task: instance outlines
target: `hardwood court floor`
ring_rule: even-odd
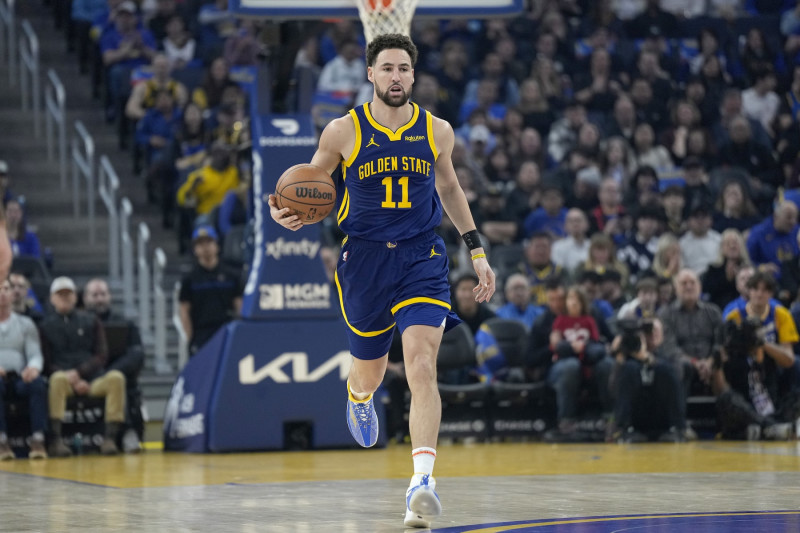
[[[440,446],[435,475],[445,511],[432,531],[463,532],[525,531],[590,533],[615,531],[674,532],[800,532],[800,443],[699,442],[686,444],[608,445],[553,445],[534,443],[513,443]],[[411,466],[409,445],[391,445],[387,449],[236,454],[175,454],[150,451],[134,456],[107,457],[91,456],[33,462],[22,460],[0,463],[0,531],[160,532],[175,531],[310,533],[401,532],[404,495]]]

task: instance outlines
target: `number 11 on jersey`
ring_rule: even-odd
[[[385,177],[381,183],[385,186],[386,192],[385,201],[381,202],[381,207],[386,208],[411,208],[412,204],[409,200],[408,188],[409,180],[409,176],[398,178],[398,183],[401,188],[401,201],[398,203],[393,200],[393,177]]]

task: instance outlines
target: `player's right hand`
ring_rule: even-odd
[[[299,216],[292,214],[290,208],[278,209],[276,198],[274,194],[270,194],[268,201],[270,208],[270,215],[275,221],[287,229],[294,231],[296,231],[301,228],[303,224]]]

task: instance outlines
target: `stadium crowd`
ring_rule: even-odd
[[[472,302],[470,266],[459,236],[445,216],[441,229],[451,261],[453,306],[477,340],[476,360],[459,372],[442,373],[442,381],[466,383],[512,380],[547,383],[556,396],[558,426],[548,435],[555,440],[581,440],[578,418],[595,411],[608,422],[607,439],[631,442],[651,436],[676,443],[695,436],[687,420],[687,398],[697,395],[715,395],[724,437],[786,439],[800,412],[800,364],[797,360],[800,274],[798,211],[800,180],[800,6],[789,0],[530,0],[522,14],[510,19],[415,21],[412,35],[419,49],[412,100],[451,123],[457,134],[453,162],[503,289],[489,305]],[[363,33],[356,21],[279,23],[238,19],[227,11],[227,0],[72,0],[66,4],[69,43],[100,98],[108,121],[117,124],[120,148],[132,147],[134,170],[144,175],[149,200],[162,208],[164,227],[176,226],[183,252],[192,248],[208,269],[247,268],[251,167],[248,99],[256,69],[269,68],[275,75],[275,109],[310,110],[317,127],[372,98],[372,86],[366,80]],[[76,311],[77,287],[62,277],[37,293],[20,271],[0,289],[0,336],[6,327],[3,301],[12,301],[13,314],[29,316],[40,330],[4,370],[4,389],[30,398],[32,456],[41,456],[44,426],[58,434],[65,398],[73,393],[105,396],[108,426],[105,452],[114,453],[127,427],[142,435],[131,415],[136,399],[136,366],[116,366],[103,337],[108,304],[93,307],[91,294],[101,280],[87,285],[83,303],[100,317]],[[8,190],[8,167],[0,161],[0,185],[16,256],[42,256],[37,239],[25,226],[24,204]],[[489,326],[494,317],[522,322],[528,334],[520,373],[506,362]],[[330,218],[323,223],[325,258],[335,258],[341,236]],[[76,331],[91,332],[80,346],[71,346],[57,316],[74,316]],[[203,300],[184,287],[182,318],[188,328]],[[232,274],[222,323],[238,306]],[[61,439],[53,439],[50,455],[69,454]],[[394,358],[389,375],[402,378],[402,361]],[[0,425],[0,458],[8,458],[6,437]],[[403,435],[402,417],[394,417],[393,434]],[[51,377],[49,391],[36,383],[42,373]],[[642,413],[642,397],[657,407]],[[402,412],[402,396],[389,408]]]

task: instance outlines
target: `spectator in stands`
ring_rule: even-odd
[[[657,277],[672,280],[682,267],[682,262],[680,245],[678,239],[673,235],[669,233],[663,233],[659,239],[652,265],[653,272]]]
[[[149,19],[147,26],[157,41],[162,42],[169,33],[168,27],[174,17],[184,17],[186,14],[182,10],[180,5],[174,0],[156,0],[156,4],[155,11]]]
[[[718,117],[719,111],[719,102],[711,100],[707,95],[706,89],[702,79],[698,77],[692,77],[687,81],[684,95],[687,101],[693,104],[699,110],[701,117],[701,124],[703,128],[710,129]]]
[[[747,79],[749,85],[754,84],[763,68],[774,69],[781,74],[784,66],[782,57],[779,57],[767,42],[761,28],[756,27],[752,27],[747,32],[745,40],[740,56],[740,60],[744,69]]]
[[[614,107],[617,96],[623,88],[612,72],[612,62],[610,53],[604,49],[595,49],[591,54],[589,72],[584,75],[576,74],[574,86],[575,99],[582,103],[589,112],[607,113]]]
[[[701,160],[694,157],[687,157],[684,161],[683,168],[685,208],[684,215],[688,215],[687,209],[697,205],[712,205],[714,200],[712,191],[709,185],[709,176],[705,171]]]
[[[173,15],[167,20],[166,27],[166,35],[161,40],[161,46],[172,70],[180,70],[194,63],[195,59],[197,46],[195,40],[187,29],[185,19],[179,15]]]
[[[486,126],[493,132],[499,132],[502,128],[503,122],[507,109],[505,105],[499,101],[499,85],[497,80],[486,78],[479,80],[474,99],[470,99],[465,96],[462,102],[459,112],[459,122],[463,123],[468,122],[472,122],[472,118],[475,114],[479,114],[485,117]]]
[[[636,282],[636,297],[621,307],[617,313],[618,320],[631,319],[651,319],[655,318],[658,308],[658,286],[656,280],[651,277],[645,277]]]
[[[43,320],[40,326],[43,351],[50,381],[49,396],[50,425],[53,436],[48,453],[54,457],[64,457],[72,454],[62,439],[62,425],[68,397],[75,395],[87,395],[95,397],[105,397],[105,438],[100,448],[101,454],[110,455],[119,453],[115,442],[120,428],[125,418],[125,376],[118,370],[106,371],[108,348],[102,324],[97,317],[76,308],[77,298],[75,284],[69,277],[57,277],[51,284],[51,301],[54,311]]]
[[[735,283],[737,295],[734,299],[728,300],[723,308],[722,313],[723,317],[727,316],[733,310],[745,306],[748,298],[748,293],[747,284],[750,278],[755,274],[756,270],[752,265],[745,265],[738,270],[735,277]]]
[[[209,162],[200,169],[190,174],[186,181],[177,191],[177,201],[180,206],[194,209],[195,215],[207,215],[215,207],[221,203],[228,191],[234,189],[239,183],[239,171],[233,163],[231,147],[218,141],[211,146]]]
[[[719,119],[713,126],[712,133],[718,147],[720,148],[730,141],[731,122],[735,119],[743,116],[743,109],[742,94],[740,90],[736,88],[727,88],[724,93],[719,108]],[[759,121],[745,117],[750,127],[750,133],[753,141],[758,144],[768,148],[772,147],[772,142],[768,134]]]
[[[265,53],[266,49],[264,45],[260,40],[260,25],[251,19],[244,19],[240,21],[238,31],[227,38],[224,45],[223,56],[228,64],[232,66],[256,66],[261,56]]]
[[[717,258],[708,268],[701,278],[703,286],[708,296],[708,301],[716,305],[721,309],[738,296],[737,283],[737,275],[743,268],[751,265],[750,260],[743,237],[737,230],[731,228],[726,230],[722,233]]]
[[[179,298],[180,304],[179,312],[182,326],[190,342],[190,354],[195,354],[218,330],[241,312],[242,295],[241,274],[220,263],[217,231],[210,225],[200,225],[192,234],[193,249],[196,261],[190,273],[185,275],[181,281]]]
[[[742,92],[742,110],[744,115],[750,119],[757,120],[768,133],[774,137],[774,133],[772,124],[777,114],[780,104],[780,99],[775,92],[776,82],[776,76],[774,71],[771,66],[761,67],[761,68],[754,73],[754,82],[752,87]]]
[[[601,299],[609,303],[614,310],[617,312],[622,305],[626,304],[628,300],[625,289],[622,285],[622,275],[616,270],[606,270],[601,277],[601,281],[599,293]]]
[[[614,397],[614,423],[607,433],[610,441],[625,443],[645,442],[648,437],[637,430],[644,429],[657,432],[659,441],[678,443],[685,441],[686,420],[680,381],[676,370],[664,353],[664,333],[661,321],[657,319],[642,320],[633,319],[626,322],[622,334],[614,339],[612,346],[616,362],[610,378],[610,388]],[[658,407],[651,410],[637,409],[642,404]]]
[[[663,217],[661,207],[654,203],[640,206],[635,216],[635,230],[626,240],[624,245],[619,248],[617,255],[618,260],[626,265],[630,277],[630,283],[635,284],[642,273],[650,271],[658,244],[658,235],[659,225]]]
[[[602,269],[597,269],[593,270],[579,270],[575,278],[577,286],[582,289],[589,299],[590,307],[590,312],[594,318],[600,332],[600,336],[605,342],[609,342],[613,337],[607,324],[607,321],[612,319],[615,311],[610,302],[604,299],[604,295],[602,289],[604,278],[609,274],[610,270]],[[622,278],[617,271],[616,277]]]
[[[519,224],[506,208],[505,196],[500,186],[493,183],[488,186],[484,193],[479,196],[476,209],[472,209],[474,219],[477,228],[487,239],[491,244],[506,244],[516,240],[519,230]]]
[[[673,94],[672,84],[669,73],[663,70],[659,62],[659,56],[655,51],[642,50],[639,55],[636,65],[639,79],[643,79],[650,84],[653,94],[654,103],[662,109],[666,109],[666,105],[672,100]]]
[[[12,310],[16,313],[28,317],[38,325],[44,317],[42,307],[31,287],[30,281],[21,273],[12,271],[9,276],[10,287],[13,293]]]
[[[739,181],[731,180],[722,186],[715,207],[713,219],[713,229],[720,232],[730,228],[743,232],[748,231],[758,223],[757,212],[750,198],[746,196],[743,185]]]
[[[626,32],[628,36],[634,39],[640,39],[645,37],[652,27],[658,28],[659,32],[667,37],[675,37],[678,27],[677,18],[672,14],[663,10],[660,6],[659,0],[646,0],[644,9],[640,12],[626,24]]]
[[[508,194],[506,200],[506,209],[515,220],[523,221],[531,211],[539,206],[541,198],[541,176],[539,167],[534,161],[525,161],[518,168],[514,185]]]
[[[14,313],[12,309],[13,295],[10,283],[7,278],[0,285],[0,461],[13,459],[14,455],[8,440],[5,403],[11,394],[26,399],[29,407],[31,430],[29,459],[46,459],[45,442],[45,433],[47,422],[47,386],[41,375],[43,367],[43,360],[38,332],[33,322],[27,317]]]
[[[679,240],[684,267],[693,270],[699,277],[703,274],[711,263],[719,256],[721,237],[719,233],[711,229],[712,221],[711,214],[708,206],[701,204],[696,204],[690,207],[687,225],[689,230]]]
[[[709,170],[718,166],[718,160],[717,151],[708,131],[704,128],[698,127],[690,129],[687,137],[686,146],[686,156],[683,160],[693,157],[698,159],[702,162],[705,169]]]
[[[72,0],[71,19],[74,26],[74,35],[77,41],[77,48],[79,64],[81,74],[88,72],[88,65],[90,45],[91,41],[90,32],[93,22],[99,17],[103,16],[107,11],[107,6],[110,2],[106,0]]]
[[[686,202],[684,194],[684,188],[678,185],[671,185],[665,189],[661,195],[662,204],[664,211],[666,230],[679,238],[685,230],[684,210]]]
[[[597,324],[591,314],[589,297],[579,288],[573,287],[567,290],[563,312],[557,315],[553,322],[550,337],[550,347],[553,365],[548,373],[547,382],[555,390],[558,409],[558,432],[557,439],[569,440],[577,431],[575,420],[578,414],[578,401],[582,385],[595,387],[605,414],[612,409],[608,389],[608,384],[611,368],[611,363],[601,342]]]
[[[794,320],[787,309],[774,303],[773,297],[777,286],[773,277],[767,272],[757,272],[747,281],[748,301],[746,305],[736,308],[726,316],[726,320],[735,323],[737,327],[727,325],[724,357],[715,364],[715,392],[718,397],[717,405],[724,436],[731,438],[742,438],[747,433],[748,438],[758,439],[759,434],[768,439],[787,440],[791,437],[791,424],[799,414],[795,397],[780,393],[779,384],[780,374],[793,366],[795,361],[792,345],[800,340]],[[742,331],[757,325],[761,326],[755,333],[756,339]],[[747,427],[754,423],[760,430],[751,435]]]
[[[519,103],[516,108],[523,116],[524,124],[525,128],[534,128],[542,136],[547,136],[553,123],[556,119],[556,115],[549,101],[544,93],[538,80],[531,77],[522,82],[520,89],[520,98]]]
[[[220,206],[217,223],[223,242],[232,229],[238,227],[242,227],[248,223],[248,211],[250,203],[250,180],[243,180],[237,187],[227,193]]]
[[[563,194],[559,186],[555,185],[549,185],[542,188],[541,203],[541,207],[538,208],[525,218],[523,225],[525,235],[529,237],[538,232],[548,232],[555,238],[560,238],[565,236],[565,222],[567,210],[564,206],[564,199]]]
[[[170,142],[181,122],[180,112],[170,91],[159,88],[154,95],[154,105],[146,111],[145,116],[137,123],[136,136],[136,141],[143,151],[148,171],[148,177],[153,176],[149,170],[153,165],[161,163],[171,156],[171,147]],[[148,179],[146,184],[148,193],[148,198],[154,204],[156,200],[156,184]]]
[[[648,123],[644,122],[637,125],[634,132],[633,149],[634,158],[638,166],[649,166],[659,171],[663,171],[672,167],[673,162],[668,150],[663,146],[655,144],[655,135],[652,126]]]
[[[636,166],[628,142],[622,136],[614,136],[606,140],[605,147],[601,154],[601,170],[604,178],[613,178],[624,188],[629,184],[632,175]]]
[[[205,3],[199,10],[197,17],[199,25],[199,36],[200,54],[206,63],[213,58],[221,56],[225,40],[237,31],[237,21],[235,15],[228,10],[228,0],[215,0]]]
[[[547,153],[543,146],[541,137],[536,129],[530,128],[525,128],[521,133],[517,151],[512,153],[514,160],[514,164],[519,167],[524,163],[529,161],[536,163],[540,170],[549,164]]]
[[[543,311],[543,307],[531,304],[531,295],[530,284],[527,278],[523,274],[515,273],[508,277],[505,283],[504,291],[505,297],[507,303],[497,309],[496,316],[505,319],[516,320],[524,324],[529,331],[535,321]]]
[[[153,76],[149,79],[135,85],[127,102],[125,110],[127,118],[136,121],[143,119],[149,110],[156,107],[156,97],[159,92],[167,92],[172,98],[173,104],[182,108],[187,101],[187,90],[182,84],[171,77],[171,68],[169,58],[164,54],[160,53],[154,56],[151,64]]]
[[[342,43],[339,47],[339,52],[336,57],[323,67],[317,86],[317,90],[323,92],[338,92],[355,94],[366,79],[362,49],[356,40],[350,40]]]
[[[11,244],[11,248],[14,256],[22,256],[41,257],[41,249],[38,237],[34,232],[28,230],[22,205],[16,200],[9,200],[6,204],[6,224],[8,237]]]
[[[681,372],[684,396],[687,397],[696,390],[706,393],[710,392],[710,382],[712,366],[712,355],[719,346],[722,339],[722,318],[719,308],[700,299],[702,288],[698,276],[691,269],[683,269],[675,276],[675,288],[678,299],[670,305],[659,310],[658,317],[664,325],[665,340],[663,349],[665,355]]]
[[[630,90],[631,98],[634,104],[638,123],[647,123],[655,130],[661,131],[665,124],[667,119],[666,104],[656,101],[653,92],[653,90],[648,81],[642,78],[635,78],[631,84]],[[633,145],[635,142],[635,137],[630,141]]]
[[[551,254],[553,238],[549,232],[539,232],[530,236],[525,245],[525,265],[522,265],[521,272],[528,277],[531,288],[531,302],[535,305],[544,305],[546,301],[545,286],[550,280],[561,280],[564,274],[562,268],[554,263],[551,258]]]
[[[496,313],[485,303],[476,303],[472,290],[477,282],[477,277],[474,273],[468,272],[457,278],[453,285],[453,311],[457,313],[464,323],[468,325],[473,335],[477,333],[480,325],[490,318],[494,317]]]
[[[622,204],[621,184],[616,181],[616,179],[607,177],[601,182],[598,192],[599,206],[592,210],[590,214],[590,233],[601,232],[609,236],[613,239],[621,241],[624,235],[626,228],[626,217],[625,210]]]
[[[106,109],[107,120],[113,120],[116,116],[117,107],[122,105],[123,96],[127,95],[128,78],[132,69],[148,64],[156,54],[157,42],[148,29],[139,29],[136,4],[129,0],[125,0],[117,8],[114,18],[114,26],[108,29],[102,36],[100,42],[100,47],[105,68],[109,100]]]
[[[798,208],[793,202],[785,201],[776,206],[773,215],[767,218],[753,228],[747,240],[747,247],[749,255],[754,264],[762,269],[767,269],[775,275],[779,275],[781,263],[796,258],[800,250],[798,246]]]
[[[582,103],[577,100],[569,101],[564,110],[564,117],[553,123],[548,135],[547,150],[550,158],[557,163],[560,163],[575,146],[577,142],[578,132],[583,124],[587,122],[586,110]]]
[[[236,83],[229,77],[229,66],[223,57],[218,57],[212,61],[200,87],[195,88],[192,94],[192,101],[198,105],[203,111],[215,109],[220,105],[223,93],[228,87],[237,87]]]
[[[501,57],[496,52],[489,52],[484,57],[481,63],[480,73],[478,78],[469,82],[466,86],[464,96],[465,101],[478,101],[478,90],[482,80],[491,80],[495,82],[497,89],[497,97],[494,101],[508,108],[516,106],[520,99],[520,91],[517,82],[506,72],[504,64]]]
[[[144,425],[142,414],[142,396],[138,381],[139,375],[144,365],[144,351],[138,327],[134,322],[112,312],[112,297],[107,282],[100,278],[93,278],[86,285],[83,292],[83,302],[86,310],[94,313],[104,326],[109,348],[107,371],[116,370],[125,375],[126,395],[126,427],[122,439],[122,448],[125,453],[137,453],[140,449],[140,443],[143,437]],[[120,340],[125,342],[118,342],[112,335],[125,335]],[[121,331],[115,331],[109,328],[118,328],[122,326]]]
[[[618,259],[615,245],[612,239],[608,236],[602,233],[594,233],[590,239],[589,251],[587,260],[576,268],[575,277],[579,279],[583,272],[594,272],[601,275],[608,270],[615,270],[620,274],[623,286],[627,286],[629,273],[625,264]]]
[[[615,101],[612,114],[609,120],[607,130],[609,137],[620,137],[626,140],[629,146],[633,139],[637,121],[636,108],[630,96],[625,93],[620,93]]]
[[[587,218],[584,212],[580,209],[572,208],[567,211],[565,219],[565,230],[567,235],[553,243],[552,250],[552,258],[554,263],[560,266],[568,272],[574,271],[577,267],[588,259],[589,249],[589,241],[587,234],[589,227]]]
[[[686,100],[681,100],[674,104],[671,115],[671,125],[661,136],[661,144],[668,148],[673,159],[677,162],[682,162],[687,155],[687,149],[689,133],[692,129],[699,126],[701,117],[699,111],[694,104]]]
[[[657,203],[661,200],[659,191],[660,185],[658,174],[654,168],[648,165],[644,165],[637,168],[631,180],[626,194],[623,201],[626,210],[633,212],[641,205],[647,205],[653,203]],[[621,237],[616,240],[621,242]]]

